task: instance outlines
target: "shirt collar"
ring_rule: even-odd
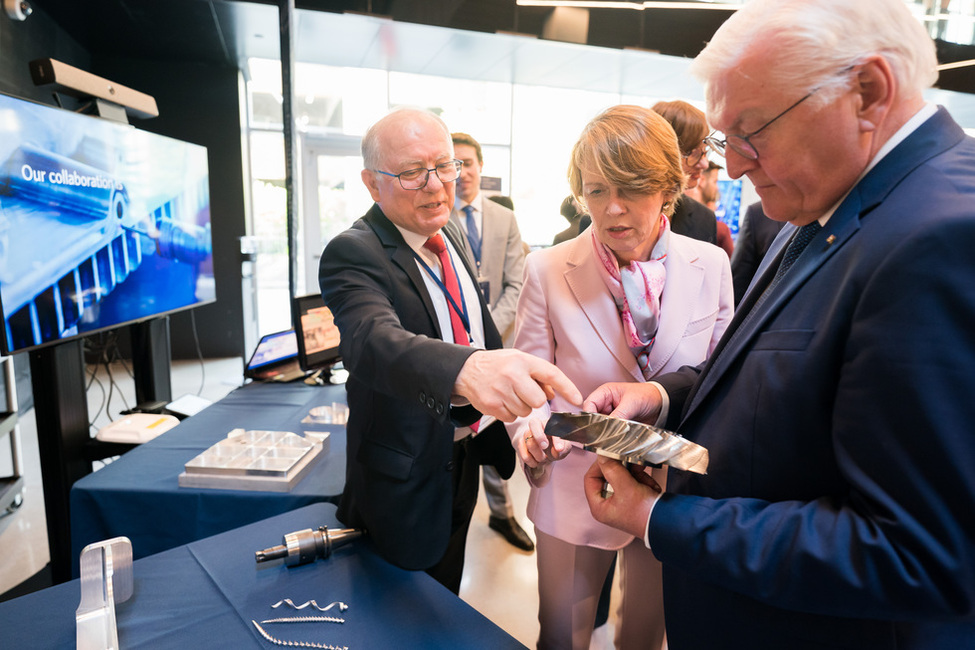
[[[430,237],[425,236],[406,229],[396,224],[393,224],[400,233],[407,244],[413,251],[424,257],[433,254],[423,247],[426,242]],[[441,229],[437,233],[443,234]],[[444,234],[444,236],[445,242],[448,240]]]
[[[475,214],[482,213],[483,195],[479,192],[469,204],[458,198],[455,203],[455,207],[458,213],[460,213],[466,205],[470,205],[475,209]]]

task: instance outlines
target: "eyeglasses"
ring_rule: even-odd
[[[701,142],[705,145],[687,154],[682,154],[685,164],[690,167],[696,166],[707,153],[709,148],[714,148],[707,143],[707,139]]]
[[[760,156],[754,145],[750,142],[750,138],[754,137],[776,121],[788,113],[814,94],[818,89],[813,90],[770,120],[758,129],[746,135],[741,136],[735,135],[727,135],[725,140],[720,140],[713,136],[705,138],[704,143],[721,156],[725,156],[726,147],[730,147],[739,155],[750,160],[757,160]]]
[[[403,190],[419,190],[424,188],[429,180],[430,172],[434,172],[443,184],[456,181],[464,162],[456,159],[441,163],[432,168],[418,168],[406,170],[397,174],[375,169],[371,171],[397,178]]]

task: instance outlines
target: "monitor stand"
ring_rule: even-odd
[[[82,338],[29,352],[35,416],[40,457],[52,580],[56,584],[70,580],[72,563],[70,530],[69,495],[72,484],[92,471],[91,461],[87,459],[86,448],[91,439],[89,428]]]
[[[304,379],[304,383],[311,385],[339,385],[343,384],[347,381],[349,374],[339,362],[310,372]]]

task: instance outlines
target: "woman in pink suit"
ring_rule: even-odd
[[[699,363],[712,351],[732,316],[733,290],[728,257],[720,248],[670,232],[668,217],[685,182],[677,139],[669,123],[651,110],[634,106],[615,106],[590,121],[574,147],[568,174],[571,190],[587,207],[593,225],[577,238],[529,255],[516,318],[515,347],[553,362],[566,373],[584,394],[609,381],[650,381],[656,374]],[[664,635],[660,566],[641,540],[593,520],[583,490],[583,477],[596,455],[544,434],[543,427],[551,411],[574,410],[557,396],[547,406],[507,426],[531,485],[527,514],[535,525],[539,582],[539,648],[588,649],[600,590],[614,556],[619,553],[622,594],[616,641],[617,648],[660,648]],[[663,470],[653,470],[654,477],[663,484]]]

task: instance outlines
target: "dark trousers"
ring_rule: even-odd
[[[451,533],[445,554],[437,564],[425,571],[454,593],[459,594],[465,556],[466,540],[470,523],[477,499],[480,476],[480,467],[467,450],[467,439],[453,444],[453,454],[452,485],[453,489]]]

